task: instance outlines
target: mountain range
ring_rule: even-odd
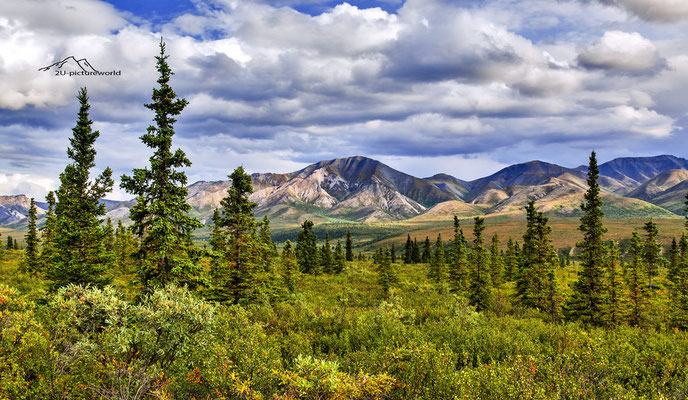
[[[298,223],[306,219],[322,222],[367,222],[404,220],[414,218],[449,218],[453,215],[465,216],[518,213],[530,200],[534,200],[541,211],[555,216],[574,217],[580,215],[580,204],[587,189],[587,167],[568,168],[540,161],[533,161],[509,166],[487,177],[466,181],[447,174],[439,174],[425,178],[411,176],[370,158],[356,156],[319,162],[294,172],[282,174],[260,173],[252,175],[254,192],[249,198],[257,203],[256,216],[268,215],[273,221],[284,223]],[[600,165],[600,183],[606,216],[614,217],[646,217],[675,218],[683,214],[683,204],[688,188],[688,160],[670,155],[652,157],[618,158]],[[193,207],[192,213],[205,222],[227,192],[231,180],[199,181],[188,186],[188,201]],[[0,224],[11,227],[20,227],[26,220],[30,200],[23,195],[0,196]],[[104,199],[110,218],[127,220],[132,201],[118,202]],[[45,203],[37,203],[40,215],[44,214]]]

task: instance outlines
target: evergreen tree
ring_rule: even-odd
[[[545,284],[544,305],[543,311],[545,311],[550,317],[553,324],[559,321],[561,317],[561,309],[563,300],[561,294],[558,282],[557,281],[554,267],[551,265],[548,271]]]
[[[128,273],[133,272],[134,265],[134,259],[137,249],[137,243],[131,231],[123,226],[122,220],[118,220],[117,227],[115,231],[115,238],[114,251],[117,267],[123,273]]]
[[[659,270],[659,266],[663,263],[660,255],[661,251],[661,246],[656,240],[658,233],[658,228],[650,217],[650,221],[645,224],[643,229],[646,231],[646,237],[644,247],[643,259],[646,270],[646,274],[648,278],[648,287],[651,295],[653,288],[653,283],[652,281],[653,277],[657,275]]]
[[[354,261],[353,246],[352,237],[350,232],[347,232],[346,243],[345,242],[346,250],[346,261]]]
[[[334,257],[334,272],[338,274],[343,272],[345,267],[345,256],[340,242],[338,240],[337,245],[335,248]]]
[[[549,237],[552,228],[548,224],[548,218],[541,213],[536,211],[533,200],[526,206],[527,222],[527,228],[524,237],[522,256],[517,275],[517,296],[519,303],[527,307],[543,309],[547,307],[547,302],[544,296],[546,292],[545,288],[549,279],[548,273],[556,267],[558,258]]]
[[[493,304],[493,300],[491,284],[492,281],[490,275],[487,257],[487,251],[484,246],[482,234],[485,228],[484,219],[480,217],[474,217],[474,236],[473,247],[471,248],[472,276],[469,292],[469,300],[471,305],[475,306],[478,311],[490,310]]]
[[[415,263],[420,263],[421,261],[421,255],[419,247],[416,239],[414,238],[413,246],[412,251],[412,262]]]
[[[50,191],[45,198],[48,205],[48,210],[45,216],[45,223],[40,229],[41,233],[42,243],[40,254],[41,268],[42,271],[48,271],[51,263],[54,259],[56,252],[54,245],[54,234],[56,227],[56,218],[55,211],[56,199],[53,191]]]
[[[267,272],[271,271],[273,263],[278,255],[277,248],[273,241],[270,226],[270,221],[266,214],[259,224],[258,241],[260,252],[261,263],[263,264],[263,269]]]
[[[309,274],[317,275],[320,273],[317,250],[317,240],[314,232],[313,231],[313,221],[307,220],[302,223],[302,230],[299,232],[296,247],[296,258],[301,272]]]
[[[584,203],[580,206],[584,213],[579,229],[584,235],[583,241],[577,244],[581,251],[581,270],[578,275],[578,280],[573,287],[573,294],[568,306],[572,316],[581,320],[585,323],[598,326],[603,322],[604,305],[607,294],[605,290],[604,273],[604,266],[606,250],[603,240],[606,229],[603,225],[602,201],[600,197],[600,188],[598,183],[599,173],[595,152],[593,151],[590,157],[587,182],[589,187],[584,196]]]
[[[646,301],[646,289],[644,281],[643,251],[643,247],[640,236],[634,230],[629,251],[630,261],[625,264],[624,278],[627,286],[630,303],[630,309],[628,315],[628,322],[634,326],[641,326],[644,320],[644,313]]]
[[[514,280],[515,277],[518,270],[519,262],[519,256],[517,252],[516,247],[517,243],[510,237],[507,243],[507,247],[505,263],[505,270],[504,277],[505,275],[505,280],[510,281]]]
[[[396,251],[394,243],[392,243],[390,251],[391,258],[391,262],[394,263],[396,263]]]
[[[290,241],[287,241],[282,251],[281,260],[282,274],[286,287],[292,294],[295,290],[295,274],[297,273],[297,269],[296,258]]]
[[[397,278],[393,267],[391,261],[391,255],[389,250],[385,250],[385,251],[381,253],[380,259],[377,266],[378,278],[378,282],[382,287],[383,292],[383,296],[385,299],[389,297],[389,293],[393,285],[397,282]]]
[[[620,255],[616,244],[613,240],[609,246],[609,253],[607,263],[606,279],[607,283],[607,297],[605,313],[605,320],[607,325],[612,326],[617,326],[625,320],[625,309],[626,311],[625,301],[626,295],[620,267]]]
[[[225,235],[224,248],[213,249],[220,254],[217,266],[220,270],[212,274],[214,278],[213,287],[213,297],[219,301],[226,301],[231,300],[236,303],[246,296],[252,284],[253,276],[261,266],[260,254],[253,209],[258,205],[248,199],[253,190],[251,176],[249,176],[240,165],[228,176],[233,184],[228,188],[226,197],[220,201],[221,209],[216,224],[221,228],[221,234]]]
[[[407,240],[405,245],[403,259],[404,264],[409,264],[413,262],[412,256],[413,257],[412,251],[413,253],[413,245],[410,236],[410,234],[407,235]]]
[[[499,239],[497,234],[495,233],[492,238],[491,244],[490,255],[490,267],[493,287],[499,288],[503,282],[504,270],[504,262],[501,255],[499,251]]]
[[[675,282],[676,280],[676,276],[680,268],[680,253],[678,245],[675,236],[672,241],[669,253],[669,264],[667,273],[667,277],[670,281]]]
[[[431,243],[428,236],[426,236],[426,238],[421,258],[421,262],[424,263],[429,263],[431,260],[432,256]]]
[[[8,250],[13,250],[14,248],[13,240],[11,236],[8,235],[7,239],[6,248]]]
[[[136,203],[130,210],[134,231],[140,238],[140,256],[141,262],[139,274],[142,283],[147,290],[173,282],[188,284],[194,286],[199,283],[200,265],[191,259],[193,245],[191,239],[192,231],[202,226],[199,220],[189,215],[191,207],[186,201],[187,191],[186,187],[187,179],[186,174],[179,169],[191,166],[191,162],[180,148],[172,152],[172,139],[175,133],[174,129],[175,117],[180,114],[187,104],[185,99],[176,99],[176,95],[169,83],[173,74],[167,62],[169,56],[165,54],[165,44],[161,39],[160,46],[160,55],[156,56],[159,88],[153,88],[152,102],[144,106],[155,112],[154,122],[140,138],[145,145],[154,150],[154,154],[150,158],[150,168],[134,169],[132,176],[122,175],[120,186],[128,192],[137,196]]]
[[[329,233],[326,232],[325,241],[321,249],[320,262],[321,267],[323,272],[329,274],[333,272],[332,252],[330,243],[329,238]]]
[[[453,253],[450,261],[449,270],[449,275],[450,287],[452,292],[463,292],[467,287],[467,268],[468,262],[467,258],[466,239],[460,227],[460,223],[458,218],[454,215],[454,244]]]
[[[41,271],[41,264],[39,256],[39,240],[36,226],[37,216],[37,210],[35,204],[34,198],[31,198],[28,216],[28,224],[27,231],[25,238],[26,247],[23,253],[20,265],[20,270],[25,273],[35,276]]]
[[[104,243],[106,251],[110,252],[114,252],[115,242],[114,229],[111,218],[107,217],[106,224],[103,231],[104,239]]]
[[[70,146],[67,151],[68,156],[73,162],[67,165],[60,175],[60,186],[56,193],[57,201],[55,208],[56,221],[52,241],[55,251],[46,274],[54,289],[71,283],[78,284],[92,284],[103,287],[113,279],[109,272],[113,264],[113,256],[105,249],[104,234],[99,218],[105,214],[105,205],[99,201],[113,188],[112,172],[108,166],[92,183],[89,179],[89,172],[95,165],[96,150],[93,145],[101,133],[92,130],[92,122],[89,118],[89,108],[87,90],[83,87],[78,94],[80,106],[76,126],[72,129],[73,135],[70,139]]]
[[[434,254],[430,261],[430,266],[428,274],[428,278],[432,280],[439,285],[446,280],[446,276],[444,254],[444,246],[441,238],[441,234],[438,234],[437,240],[435,244]]]

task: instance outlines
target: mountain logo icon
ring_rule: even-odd
[[[71,65],[75,64],[80,69],[85,72],[98,72],[90,63],[86,58],[77,59],[73,56],[68,56],[62,60],[45,67],[39,68],[39,71],[61,70],[66,64]]]

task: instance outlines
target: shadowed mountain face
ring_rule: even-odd
[[[623,181],[625,179],[629,178],[637,182],[639,186],[658,175],[662,172],[675,169],[688,169],[688,160],[670,155],[661,155],[653,157],[642,157],[620,158],[604,163],[599,166],[600,174]]]

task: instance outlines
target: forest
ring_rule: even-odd
[[[153,151],[148,165],[120,178],[122,188],[136,199],[129,226],[105,218],[103,199],[115,186],[110,168],[92,178],[99,132],[92,129],[86,87],[78,91],[79,111],[67,154],[71,161],[60,175],[60,187],[47,195],[48,212],[39,228],[34,198],[22,250],[10,236],[0,248],[0,399],[641,399],[685,399],[688,389],[688,230],[665,248],[658,240],[658,225],[650,218],[623,249],[607,239],[595,151],[589,158],[587,187],[578,228],[583,237],[574,249],[555,249],[549,220],[532,200],[525,209],[525,234],[521,237],[484,237],[485,219],[476,216],[470,228],[454,217],[454,237],[418,238],[408,235],[405,244],[361,252],[355,227],[348,231],[344,243],[315,235],[313,221],[304,220],[296,241],[274,242],[269,217],[255,218],[251,178],[241,166],[229,173],[232,184],[208,224],[211,232],[207,247],[195,246],[192,233],[204,225],[189,213],[185,172],[191,163],[182,150],[173,148],[174,123],[187,104],[170,86],[172,74],[162,40],[157,58],[158,84],[147,107],[154,114],[153,123],[139,139]]]

